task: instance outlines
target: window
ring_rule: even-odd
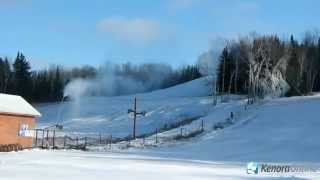
[[[22,124],[21,126],[20,124],[19,135],[19,136],[30,137],[32,136],[32,134],[30,130],[29,129],[29,125],[27,124]]]

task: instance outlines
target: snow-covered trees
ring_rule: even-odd
[[[257,98],[272,97],[277,97],[285,95],[298,95],[307,94],[313,91],[320,91],[320,39],[318,34],[313,32],[306,35],[301,44],[291,36],[290,41],[283,41],[275,35],[257,36],[248,36],[235,41],[225,47],[221,53],[217,71],[219,92],[224,93],[247,93],[249,98],[250,103],[254,102]]]
[[[265,36],[254,39],[252,43],[247,46],[249,46],[248,51],[249,78],[249,96],[254,99],[258,97],[264,97],[266,96],[277,97],[285,94],[289,87],[283,77],[283,74],[288,57],[286,48],[284,44],[280,41],[278,37],[274,36]]]

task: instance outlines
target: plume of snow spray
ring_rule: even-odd
[[[90,88],[91,85],[92,87],[92,83],[89,81],[85,79],[76,79],[67,84],[67,85],[64,90],[64,97],[69,97],[75,100],[79,99],[79,98],[87,92]]]
[[[160,88],[164,79],[173,71],[170,66],[159,64],[146,64],[138,67],[140,68],[139,75],[140,79],[133,75],[128,72],[121,73],[117,73],[116,66],[108,64],[104,67],[99,69],[99,71],[96,78],[90,79],[77,79],[73,80],[65,87],[64,92],[64,96],[67,96],[73,100],[77,100],[84,96],[110,96],[123,95],[137,93],[145,92],[146,91]],[[141,80],[144,79],[144,81]]]

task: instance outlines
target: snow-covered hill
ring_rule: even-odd
[[[153,132],[157,128],[189,118],[199,118],[188,124],[183,126],[184,129],[199,127],[203,120],[205,133],[193,138],[180,142],[163,143],[157,148],[140,150],[140,148],[130,149],[129,152],[148,154],[155,156],[171,156],[175,158],[184,158],[217,161],[229,161],[246,162],[250,161],[305,162],[320,162],[318,151],[320,144],[317,140],[320,135],[320,131],[316,130],[320,127],[319,114],[320,100],[319,96],[285,98],[267,100],[255,105],[245,107],[245,100],[235,96],[228,102],[220,103],[216,106],[212,106],[212,98],[207,96],[209,91],[204,78],[174,87],[149,93],[116,97],[86,97],[74,102],[66,102],[59,104],[39,105],[38,109],[43,115],[39,122],[41,127],[59,120],[65,127],[65,131],[89,134],[99,133],[106,134],[111,134],[115,137],[124,137],[132,133],[132,118],[127,113],[127,109],[131,108],[135,95],[138,99],[138,110],[147,110],[146,116],[138,118],[138,134]],[[213,126],[219,122],[225,122],[231,112],[235,113],[236,119],[232,125],[222,130],[214,130]],[[169,136],[180,131],[180,127],[158,135],[158,137]]]
[[[51,104],[43,104],[37,105],[37,109],[44,115],[39,119],[39,126],[46,126],[58,122],[63,124],[66,131],[82,133],[94,133],[111,134],[115,137],[123,137],[131,134],[132,124],[132,118],[127,114],[127,110],[133,107],[134,96],[138,99],[137,105],[139,111],[147,111],[146,117],[140,117],[137,124],[138,134],[148,133],[164,125],[180,121],[186,118],[190,118],[205,115],[210,107],[207,96],[209,93],[206,78],[202,78],[173,87],[148,93],[128,96],[108,97],[84,97],[74,101]]]
[[[148,152],[154,155],[179,158],[196,159],[215,161],[244,162],[299,162],[320,163],[320,158],[319,154],[320,144],[318,140],[320,136],[320,120],[319,122],[320,113],[319,109],[320,105],[320,97],[302,97],[284,98],[267,101],[249,108],[248,114],[237,123],[221,131],[213,131],[198,138],[191,143],[186,143],[179,146],[162,147]],[[205,118],[215,119],[215,112]]]
[[[178,122],[188,118],[194,118],[193,122],[162,132],[156,136],[161,140],[152,148],[147,148],[140,144],[142,139],[131,141],[132,148],[126,149],[118,149],[121,143],[113,144],[110,150],[108,146],[89,147],[102,152],[54,151],[44,151],[34,150],[15,153],[6,153],[0,154],[0,175],[6,179],[43,179],[43,176],[50,174],[46,179],[71,179],[75,177],[79,179],[128,179],[132,178],[145,179],[261,179],[261,175],[250,175],[246,173],[246,162],[260,162],[285,163],[316,168],[320,167],[320,158],[319,154],[320,144],[318,140],[320,136],[320,123],[319,118],[320,96],[299,97],[285,98],[266,100],[254,105],[246,106],[246,101],[239,96],[232,96],[228,102],[220,103],[216,106],[212,106],[212,98],[207,96],[209,93],[205,77],[191,82],[170,88],[149,93],[116,97],[84,97],[75,101],[51,104],[41,104],[36,107],[43,115],[39,122],[39,126],[45,126],[58,122],[64,124],[64,130],[70,133],[84,133],[81,135],[112,134],[118,137],[123,137],[131,134],[132,124],[132,119],[127,113],[127,109],[131,108],[134,96],[138,98],[138,110],[147,110],[146,116],[138,118],[138,134],[147,133],[168,124]],[[203,121],[205,131],[190,139],[167,141],[167,137],[173,136],[182,129],[197,129]],[[264,174],[263,178],[279,178],[298,179],[303,178],[319,179],[320,173],[309,173],[292,175],[280,174]],[[212,128],[220,122],[226,122],[232,111],[235,115],[228,127],[217,130]],[[146,143],[154,143],[155,134],[145,139]]]

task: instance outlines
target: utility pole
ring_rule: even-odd
[[[140,115],[145,116],[146,112],[145,111],[139,112],[137,112],[137,99],[135,96],[134,101],[134,108],[132,109],[128,109],[128,113],[133,113],[134,118],[133,121],[134,121],[133,124],[133,139],[137,138],[136,137],[136,121],[137,115]]]

